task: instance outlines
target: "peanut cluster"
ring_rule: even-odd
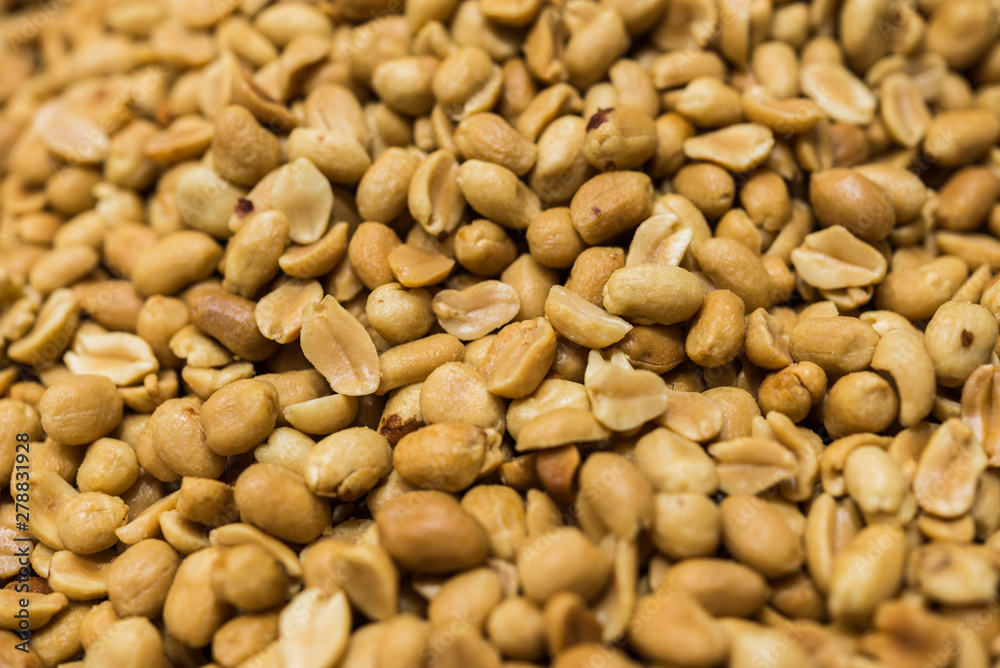
[[[0,666],[20,668],[666,668],[985,668],[1000,665],[1000,204],[1000,7],[995,0],[100,0],[39,3],[0,0],[0,585]]]

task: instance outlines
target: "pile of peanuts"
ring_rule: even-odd
[[[0,667],[18,668],[997,668],[1000,660],[1000,1],[986,0],[0,0],[0,586]]]

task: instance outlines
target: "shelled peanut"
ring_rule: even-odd
[[[0,482],[0,666],[88,668],[477,668],[681,666],[688,668],[990,667],[1000,665],[1000,347],[1000,6],[991,0],[288,0],[103,0],[38,4],[0,0]]]

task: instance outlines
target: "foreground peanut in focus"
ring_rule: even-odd
[[[1000,660],[1000,6],[993,0],[105,0],[40,3],[0,0],[0,484],[0,668],[667,668],[997,668]]]

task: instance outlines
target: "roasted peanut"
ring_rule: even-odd
[[[938,382],[947,386],[960,386],[975,368],[986,362],[996,343],[996,320],[984,307],[974,304],[955,302],[947,302],[939,307],[927,325],[924,342],[933,362]]]
[[[636,324],[658,324],[669,325],[689,319],[701,306],[704,296],[700,283],[692,273],[684,269],[668,265],[653,264],[622,268],[612,273],[604,287],[604,305],[610,313],[622,316]]]
[[[105,377],[93,375],[69,375],[50,385],[37,404],[42,427],[53,439],[68,445],[84,445],[107,434],[119,424],[122,418],[122,401],[112,381]]]
[[[244,520],[256,525],[273,536],[290,542],[307,543],[315,539],[332,522],[328,504],[310,491],[302,477],[272,464],[260,463],[252,465],[241,473],[235,484],[235,502]]]
[[[280,148],[277,138],[259,125],[250,112],[244,106],[232,105],[223,109],[216,115],[214,130],[212,137],[212,152],[215,169],[225,178],[239,185],[252,186],[259,182],[262,177],[278,165]]]
[[[181,560],[177,552],[164,541],[155,539],[138,541],[113,562],[108,572],[108,596],[117,613],[124,617],[135,615],[154,617],[161,613],[170,586]]]
[[[636,226],[650,214],[652,202],[652,188],[649,178],[642,173],[626,172],[611,172],[594,177],[584,184],[573,198],[570,207],[573,224],[585,242],[593,244],[601,243],[618,233]]]
[[[278,394],[273,385],[257,380],[239,380],[225,386],[210,397],[202,407],[200,418],[205,434],[205,443],[213,451],[224,456],[242,454],[262,443],[273,430],[278,410]]]
[[[402,494],[383,506],[376,514],[383,545],[400,565],[415,572],[434,573],[449,572],[471,567],[483,561],[488,553],[488,537],[482,526],[451,497],[440,491],[420,491]]]
[[[232,614],[232,608],[214,594],[211,584],[213,571],[222,553],[221,549],[213,546],[194,553],[181,562],[171,583],[164,602],[163,617],[165,626],[170,633],[185,644],[194,647],[205,646],[210,642],[213,634]]]
[[[711,367],[720,366],[733,360],[743,348],[744,332],[744,301],[728,290],[716,290],[707,294],[698,312],[694,317],[686,340],[685,349],[689,357],[700,366]]]
[[[727,497],[720,505],[722,515],[723,537],[724,543],[735,557],[769,578],[794,571],[802,564],[804,553],[800,537],[784,521],[778,513],[762,500],[752,496],[739,494]]]
[[[388,474],[392,457],[388,444],[384,437],[365,426],[339,431],[318,442],[309,452],[304,464],[303,472],[306,484],[315,494],[334,497],[347,501],[356,499],[370,491],[380,479]]]

